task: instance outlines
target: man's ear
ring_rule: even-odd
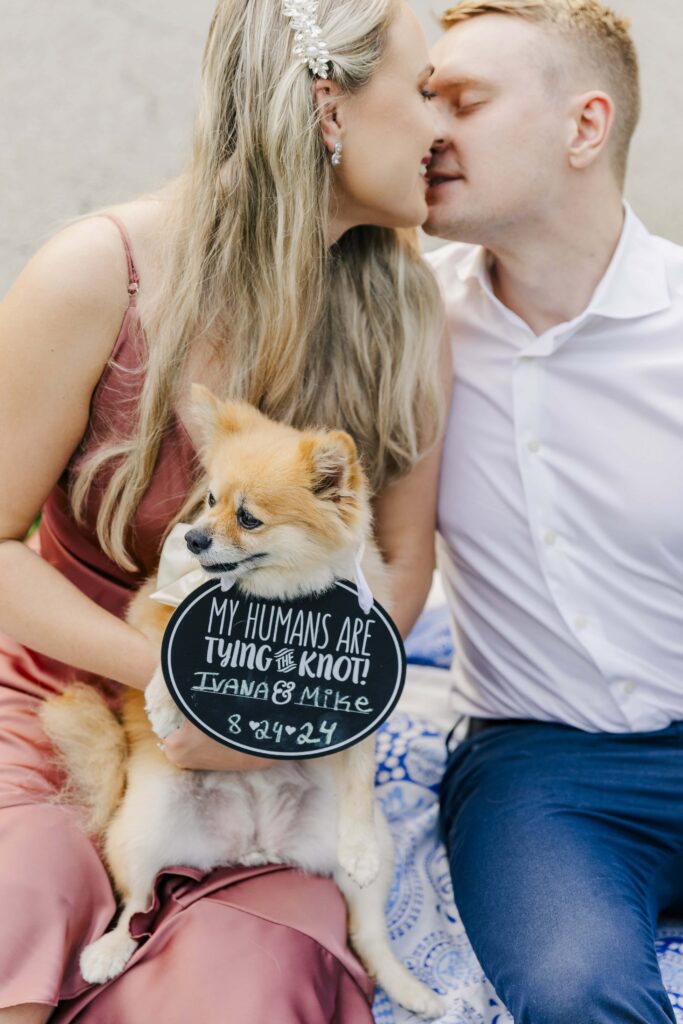
[[[571,136],[569,141],[568,156],[570,164],[574,169],[583,169],[591,165],[607,145],[613,124],[615,113],[614,103],[608,94],[600,92],[590,92],[577,98],[572,110]]]
[[[345,494],[358,486],[360,478],[356,445],[350,435],[342,431],[333,431],[324,435],[304,437],[301,442],[301,449],[310,471],[310,487],[316,497],[336,502]]]
[[[318,114],[322,139],[329,153],[333,153],[336,144],[342,141],[343,121],[344,117],[342,107],[342,91],[337,83],[323,79],[316,79],[312,85],[314,104]]]

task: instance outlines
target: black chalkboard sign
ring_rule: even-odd
[[[325,594],[286,601],[246,596],[237,587],[223,593],[219,580],[206,582],[183,601],[169,621],[162,643],[162,670],[171,695],[186,717],[213,739],[242,752],[275,758],[298,759],[322,756],[345,749],[367,737],[387,718],[399,699],[405,680],[405,656],[401,636],[388,614],[376,601],[367,615],[359,606],[357,586],[341,579]]]

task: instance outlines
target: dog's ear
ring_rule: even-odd
[[[301,442],[303,453],[309,466],[311,479],[311,490],[316,496],[326,500],[338,501],[345,495],[358,489],[360,485],[360,471],[356,446],[350,435],[342,431],[333,431],[326,434],[305,437]]]
[[[192,415],[200,430],[201,438],[204,445],[208,442],[217,429],[218,425],[219,412],[221,404],[217,397],[205,387],[197,383],[193,383],[191,387],[192,405]]]
[[[203,444],[208,445],[219,431],[223,435],[239,432],[261,415],[256,409],[246,403],[234,401],[223,401],[219,399],[205,387],[194,382],[191,387],[192,401],[192,411],[201,433]]]

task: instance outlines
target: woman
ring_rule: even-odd
[[[368,982],[346,945],[344,908],[332,882],[280,869],[222,869],[205,878],[183,867],[161,873],[154,907],[132,923],[138,934],[150,936],[123,975],[108,985],[89,989],[78,973],[79,951],[107,928],[116,907],[97,852],[64,808],[49,802],[60,780],[34,714],[41,700],[75,678],[88,678],[115,699],[122,685],[145,688],[159,655],[122,617],[131,593],[155,564],[165,532],[192,509],[198,473],[188,402],[190,382],[199,380],[221,394],[245,398],[280,420],[343,426],[356,436],[375,490],[379,540],[394,568],[394,617],[406,632],[422,605],[431,574],[440,394],[437,345],[441,317],[435,288],[410,239],[396,232],[426,218],[424,172],[435,132],[427,101],[430,69],[420,27],[404,0],[220,0],[209,35],[193,157],[187,172],[158,198],[138,200],[70,226],[39,252],[5,298],[0,315],[0,491],[0,752],[0,1024],[40,1024],[59,1003],[52,1020],[145,1022],[157,1014],[167,1024],[236,1019],[241,1024],[370,1020]],[[188,723],[165,742],[166,755],[180,767],[237,770],[264,764],[215,744]],[[44,514],[34,551],[21,542],[41,506]]]

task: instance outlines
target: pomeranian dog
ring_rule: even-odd
[[[119,975],[137,947],[128,927],[133,915],[151,905],[155,877],[162,868],[181,863],[207,872],[219,866],[284,863],[314,874],[332,876],[348,902],[350,939],[365,967],[393,999],[415,1013],[434,1017],[444,1012],[439,997],[410,974],[391,951],[383,913],[392,875],[392,847],[388,829],[374,798],[374,736],[342,752],[315,759],[281,762],[258,771],[232,772],[185,770],[174,766],[160,750],[159,740],[186,721],[171,698],[159,668],[145,692],[126,691],[121,723],[94,690],[80,683],[44,703],[40,720],[63,761],[71,787],[89,811],[89,831],[102,836],[105,859],[123,906],[115,927],[82,951],[80,966],[84,979],[97,984]],[[328,590],[337,578],[354,578],[354,558],[364,544],[363,568],[375,596],[382,602],[387,586],[381,559],[371,537],[371,517],[366,483],[352,438],[344,432],[300,431],[272,421],[247,404],[218,401],[208,390],[194,385],[194,408],[203,433],[202,460],[208,483],[206,506],[187,536],[188,546],[208,576],[230,572],[246,596],[289,599]],[[157,581],[149,580],[133,600],[127,619],[159,645],[173,608],[149,600]]]

